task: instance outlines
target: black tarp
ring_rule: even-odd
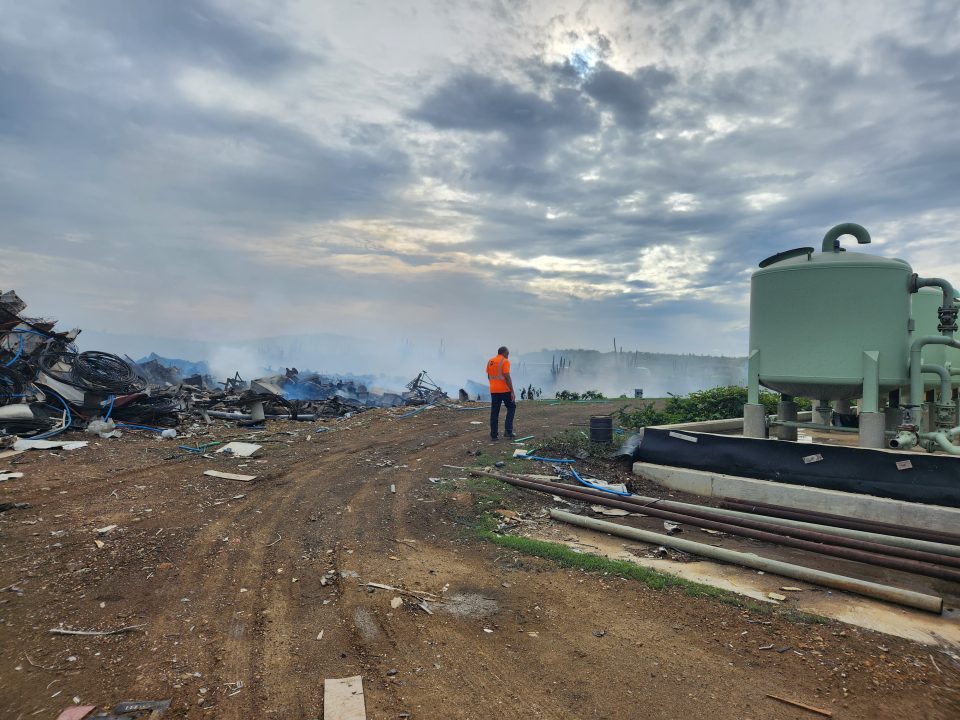
[[[960,507],[960,458],[942,454],[902,453],[831,445],[747,438],[653,428],[647,428],[634,457],[639,461],[840,491],[853,492],[905,501]],[[909,461],[910,468],[898,469],[897,462]]]

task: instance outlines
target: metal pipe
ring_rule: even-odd
[[[782,518],[730,509],[717,508],[696,504],[660,499],[638,495],[632,495],[626,500],[645,505],[654,503],[661,508],[687,514],[698,512],[719,518],[748,519],[757,519],[765,523],[784,527],[801,529],[893,547],[910,549],[941,556],[949,556],[956,560],[946,563],[960,567],[960,546],[950,544],[889,535],[877,532],[870,532]],[[535,480],[545,485],[554,485],[553,481]],[[596,496],[603,497],[604,493],[595,490]],[[561,483],[560,487],[570,487]]]
[[[908,450],[916,446],[919,442],[919,433],[911,430],[900,430],[895,433],[889,444],[890,448]]]
[[[760,557],[754,554],[719,548],[683,539],[582,516],[551,508],[550,513],[552,518],[575,525],[643,542],[661,545],[692,554],[816,584],[939,614],[942,612],[943,600],[939,597],[826,572],[807,567]]]
[[[483,471],[472,471],[496,478],[513,485],[564,496],[579,500],[646,514],[672,521],[715,530],[731,534],[850,560],[956,582],[960,582],[960,571],[930,563],[839,545],[839,539],[851,544],[855,541],[819,533],[803,532],[804,537],[817,537],[813,540],[787,536],[782,527],[772,526],[762,529],[764,523],[743,521],[739,524],[708,519],[658,509],[652,506],[629,502],[624,499],[600,498],[573,488],[562,488],[555,485],[547,485]],[[881,553],[891,548],[878,547]],[[802,531],[793,530],[792,535],[798,535]]]
[[[721,507],[746,512],[803,521],[815,521],[822,524],[865,531],[895,535],[902,537],[960,546],[960,535],[944,532],[891,524],[878,521],[866,520],[817,511],[792,508],[768,503],[747,501],[734,499],[727,499],[721,502]]]
[[[939,278],[921,278],[916,276],[913,281],[912,292],[916,292],[919,288],[926,287],[935,287],[940,289],[943,294],[943,302],[942,307],[949,308],[956,304],[956,299],[957,295],[951,283],[945,279]]]
[[[930,433],[919,433],[919,437],[924,440],[929,440],[935,443],[945,452],[952,455],[956,455],[960,456],[960,446],[954,445],[950,440],[947,432],[942,431]],[[957,427],[949,432],[953,433],[960,431]]]
[[[802,429],[815,429],[830,432],[853,433],[858,433],[860,429],[815,423],[809,423],[771,419],[769,423],[772,426],[781,426]],[[771,415],[770,418],[776,418],[776,415]]]
[[[782,533],[786,536],[818,543],[825,543],[889,557],[897,557],[920,562],[960,567],[960,547],[954,547],[956,553],[941,554],[918,548],[884,544],[862,538],[852,537],[831,532],[834,528],[816,529],[778,522],[776,520],[740,512],[730,515],[733,511],[662,500],[650,497],[629,496],[621,498],[624,502],[635,504],[638,512],[652,514],[651,509],[663,510],[699,519],[714,520],[745,528],[767,532]],[[551,492],[557,488],[565,489],[571,486],[534,480],[537,485],[545,485],[544,491]],[[596,495],[587,488],[576,487],[576,491],[593,495],[600,504],[610,495],[602,493]]]
[[[951,404],[952,396],[952,387],[950,373],[947,368],[938,365],[928,364],[922,364],[921,369],[922,373],[934,373],[938,375],[940,379],[940,395],[939,402],[942,404]]]
[[[231,420],[252,420],[252,415],[247,413],[207,410],[207,415],[212,418]],[[305,421],[312,421],[317,420],[316,414],[299,414],[295,419],[292,415],[286,414],[270,414],[265,416],[266,419],[287,419]]]
[[[871,242],[871,238],[869,232],[861,225],[854,223],[843,223],[835,226],[828,230],[823,239],[822,246],[822,252],[836,252],[840,251],[840,247],[837,241],[839,237],[848,234],[853,235],[859,244],[867,244]]]
[[[923,366],[921,354],[922,348],[927,345],[946,345],[960,349],[960,342],[948,335],[930,336],[918,338],[912,342],[910,350],[910,405],[904,406],[910,417],[908,423],[906,415],[902,429],[906,429],[910,426],[918,425],[913,416],[919,407],[923,394],[922,370]]]

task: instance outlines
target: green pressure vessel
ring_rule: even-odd
[[[833,228],[824,239],[821,253],[809,247],[784,252],[763,261],[751,279],[750,318],[750,350],[755,352],[760,384],[788,395],[827,400],[838,400],[862,397],[865,372],[865,352],[876,358],[879,371],[879,391],[888,391],[908,385],[911,266],[906,261],[841,250],[837,237],[844,233],[855,234],[861,243],[869,242],[869,235],[860,225],[848,224]]]
[[[912,307],[911,311],[914,329],[911,335],[911,339],[940,335],[938,324],[938,310],[943,302],[943,293],[937,288],[924,287],[919,289],[917,293],[912,296]],[[940,345],[927,345],[922,348],[922,363],[927,364],[933,364],[943,366],[949,362],[952,368],[960,368],[960,349],[953,348]],[[929,389],[940,387],[939,375],[931,373],[924,373],[923,378],[925,387]],[[954,384],[960,383],[960,374],[954,377]]]

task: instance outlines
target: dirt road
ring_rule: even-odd
[[[126,436],[73,451],[33,452],[0,461],[0,468],[25,472],[25,477],[0,483],[0,502],[27,502],[33,506],[0,515],[0,718],[52,717],[74,700],[106,707],[124,699],[173,698],[169,718],[320,718],[324,678],[363,675],[368,718],[665,718],[794,718],[815,717],[765,697],[767,692],[831,710],[836,718],[960,718],[960,671],[919,645],[835,623],[806,625],[603,575],[568,570],[485,543],[470,530],[475,506],[467,488],[441,491],[427,479],[444,475],[442,466],[468,463],[468,451],[508,454],[507,444],[488,445],[483,413],[435,409],[404,419],[395,411],[375,411],[332,424],[329,432],[315,434],[313,425],[276,424],[260,435],[264,448],[253,459],[201,458],[176,449],[176,442]],[[543,436],[586,421],[595,405],[521,406],[517,424],[524,434]],[[445,599],[423,611],[414,597],[366,588],[367,581],[423,591]],[[52,635],[60,627],[102,631],[140,625],[128,633],[100,637]],[[205,468],[258,475],[252,484],[204,477]],[[217,440],[244,436],[239,429],[214,429]]]

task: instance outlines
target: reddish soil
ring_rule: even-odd
[[[374,411],[330,425],[332,431],[314,435],[312,424],[274,424],[256,440],[265,446],[254,459],[202,458],[176,449],[177,443],[244,437],[242,430],[221,427],[174,442],[128,434],[74,451],[32,452],[0,461],[0,470],[22,471],[26,477],[0,483],[0,502],[27,502],[33,506],[0,515],[0,718],[53,718],[75,698],[104,708],[126,699],[172,699],[172,718],[321,718],[324,679],[363,675],[368,718],[665,718],[808,718],[816,716],[765,697],[767,692],[833,711],[835,718],[960,718],[960,665],[917,644],[839,624],[804,624],[670,591],[654,591],[637,582],[565,569],[485,543],[470,530],[475,506],[465,484],[442,491],[427,478],[444,476],[443,464],[468,464],[468,450],[509,455],[509,444],[488,445],[484,413],[436,409],[402,420],[399,411]],[[596,405],[520,405],[519,430],[542,437],[586,421]],[[446,598],[425,613],[410,596],[392,608],[397,592],[366,589],[367,581],[420,590]],[[63,636],[48,631],[60,627],[86,630],[137,629],[111,636]],[[204,477],[205,468],[258,475],[252,484]],[[113,524],[117,528],[99,537],[96,529]]]

